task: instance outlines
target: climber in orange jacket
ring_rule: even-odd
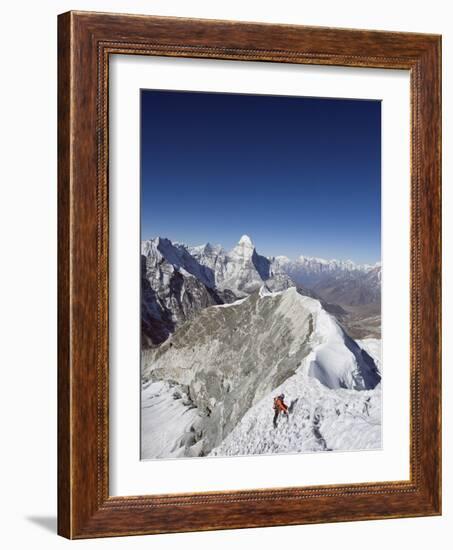
[[[280,394],[280,395],[274,398],[274,402],[273,406],[274,412],[273,425],[275,429],[277,426],[277,420],[280,413],[285,414],[288,419],[289,415],[288,407],[284,402],[284,394]]]

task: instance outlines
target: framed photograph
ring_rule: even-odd
[[[59,15],[59,312],[58,531],[67,539],[435,515],[441,514],[440,228],[441,224],[440,37],[433,35],[80,12]]]

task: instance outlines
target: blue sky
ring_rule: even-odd
[[[141,90],[141,193],[142,239],[161,236],[189,244],[219,243],[229,250],[244,233],[252,238],[259,253],[267,255],[286,255],[294,259],[300,254],[373,263],[380,259],[381,197],[381,106],[380,101],[332,99],[211,93]]]

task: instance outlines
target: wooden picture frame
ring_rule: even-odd
[[[60,14],[58,24],[58,125],[58,270],[59,309],[58,314],[58,533],[69,538],[81,538],[252,527],[437,515],[441,514],[441,239],[441,75],[441,39],[437,35],[340,29],[81,12]],[[108,184],[108,104],[109,58],[111,54],[188,57],[394,69],[410,71],[411,119],[411,268],[410,285],[411,321],[410,348],[410,480],[342,485],[124,497],[109,496],[109,387]]]

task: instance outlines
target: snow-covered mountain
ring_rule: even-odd
[[[360,265],[350,261],[327,260],[302,256],[293,262],[284,256],[266,258],[258,253],[250,237],[243,235],[235,247],[228,252],[220,245],[206,244],[192,247],[160,237],[142,242],[142,345],[146,347],[160,344],[185,321],[189,320],[201,310],[212,305],[229,303],[255,292],[264,282],[269,290],[279,291],[296,285],[300,293],[322,300],[324,308],[335,314],[354,337],[380,336],[380,315],[381,265]]]
[[[144,351],[142,355],[142,458],[201,456],[209,454],[245,454],[252,452],[317,450],[320,445],[330,449],[375,447],[380,445],[380,432],[365,436],[348,417],[365,408],[373,410],[373,415],[379,415],[380,400],[375,396],[380,380],[380,374],[375,361],[367,351],[348,336],[333,316],[326,312],[319,301],[301,294],[293,287],[273,293],[263,284],[260,289],[234,303],[215,305],[201,310],[158,347]],[[272,398],[279,389],[288,393],[292,409],[290,420],[295,432],[279,446],[272,437]],[[308,440],[301,447],[294,438],[296,432]],[[252,445],[252,437],[247,438],[247,430],[256,435],[257,445]],[[237,442],[245,439],[251,444],[239,447]],[[343,428],[342,437],[339,431],[340,423]]]
[[[274,290],[282,290],[295,284],[290,278],[280,267],[269,259],[259,254],[249,236],[243,235],[235,247],[229,252],[224,251],[220,245],[214,246],[208,244],[203,246],[191,247],[187,249],[198,262],[213,271],[216,287],[220,289],[228,289],[232,291],[238,296],[244,297],[255,291],[265,282],[268,287]]]
[[[200,310],[211,305],[224,303],[228,300],[228,296],[215,290],[214,275],[211,270],[199,264],[187,251],[183,246],[173,244],[168,240],[159,237],[142,243],[142,263],[141,284],[142,294],[141,303],[142,343],[143,347],[160,344],[174,331],[177,326],[190,319]],[[237,297],[231,296],[232,301]]]
[[[160,237],[142,242],[142,341],[144,346],[160,344],[182,323],[190,319],[201,309],[216,304],[230,303],[255,291],[264,283],[272,290],[281,290],[294,285],[291,279],[276,265],[272,264],[270,260],[258,254],[250,238],[244,235],[233,249],[227,253],[220,245],[215,246],[208,244],[196,247],[189,247]]]

